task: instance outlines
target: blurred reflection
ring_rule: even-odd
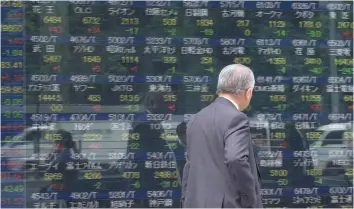
[[[52,157],[48,160],[50,164],[50,168],[46,173],[53,174],[59,176],[56,178],[52,178],[52,181],[50,185],[47,189],[47,191],[57,190],[57,189],[65,191],[73,191],[77,189],[78,181],[78,174],[79,172],[75,169],[67,169],[67,165],[71,163],[73,164],[77,161],[73,155],[79,154],[76,144],[73,140],[72,134],[70,132],[63,130],[59,130],[57,133],[59,140],[55,140],[56,150],[49,156]]]
[[[174,153],[170,148],[165,136],[165,123],[170,123],[168,113],[169,113],[168,108],[163,99],[164,94],[157,92],[148,92],[143,95],[142,104],[145,110],[144,115],[133,122],[132,129],[129,133],[130,136],[138,136],[133,140],[128,140],[127,153],[137,153],[138,156],[144,156],[145,160],[141,160],[137,162],[137,168],[133,170],[140,173],[140,182],[132,181],[130,185],[136,188],[138,187],[148,191],[163,189],[171,189],[173,185],[178,186],[177,180],[179,175],[176,171],[176,161]],[[162,205],[155,205],[155,201],[150,198],[148,202],[143,200],[135,204],[136,207],[165,207]],[[139,138],[139,147],[136,147],[136,139]]]
[[[333,123],[321,126],[315,130],[322,135],[316,140],[312,140],[311,144],[309,145],[312,152],[317,154],[314,158],[316,162],[314,165],[314,169],[322,171],[322,175],[316,179],[316,185],[337,186],[345,186],[347,187],[352,186],[352,180],[351,176],[353,164],[353,152],[352,148],[353,144],[353,130],[352,123]]]
[[[46,186],[41,189],[41,192],[71,192],[80,190],[80,184],[83,183],[79,181],[79,171],[73,167],[70,169],[69,165],[75,166],[78,163],[82,163],[76,158],[79,151],[74,141],[71,133],[65,130],[59,130],[56,134],[56,140],[54,141],[56,149],[51,153],[47,153],[49,154],[49,158],[46,163],[49,169],[44,173],[44,179],[50,179],[50,183]],[[70,199],[65,201],[60,201],[60,203],[65,203],[58,206],[62,207],[70,207],[71,203]]]

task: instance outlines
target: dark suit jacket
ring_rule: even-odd
[[[260,193],[260,176],[254,153],[251,139],[248,119],[246,115],[238,110],[231,102],[224,98],[219,97],[211,104],[196,114],[189,122],[187,128],[187,161],[184,169],[182,187],[182,195],[183,207],[188,208],[263,208]]]

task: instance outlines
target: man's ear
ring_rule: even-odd
[[[249,101],[251,98],[253,93],[253,89],[252,88],[248,88],[245,93],[246,95],[246,97]]]

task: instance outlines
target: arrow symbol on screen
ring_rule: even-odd
[[[284,67],[282,68],[277,70],[280,72],[284,74],[286,73],[286,68]]]
[[[314,111],[321,111],[322,107],[321,104],[313,104],[310,106],[310,110],[311,109]]]
[[[96,72],[100,72],[101,70],[100,66],[98,65],[96,65],[92,67],[92,70]]]
[[[56,71],[60,71],[61,67],[59,66],[54,66],[53,65],[52,70]]]
[[[6,76],[1,76],[1,79],[4,80],[10,80],[10,78],[9,74],[4,75]]]
[[[203,70],[208,71],[212,73],[214,72],[214,68],[213,67],[209,67],[211,68],[205,69]]]
[[[92,106],[92,109],[97,112],[100,112],[102,108],[102,106],[100,105],[96,105]]]
[[[314,68],[310,70],[310,72],[314,72],[313,73],[318,75],[322,73],[323,69],[322,71],[322,68]]]
[[[344,32],[343,35],[344,37],[349,38],[353,38],[353,32]]]
[[[175,111],[176,109],[175,104],[169,104],[168,109],[171,111]]]
[[[138,69],[137,66],[133,66],[135,67],[131,67],[130,70],[132,72],[137,72]]]

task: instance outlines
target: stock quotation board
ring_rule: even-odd
[[[1,207],[56,208],[108,208],[179,207],[181,195],[180,181],[185,160],[185,125],[193,114],[214,101],[218,73],[227,64],[240,63],[250,67],[254,72],[256,80],[253,102],[245,112],[250,118],[251,133],[262,175],[261,197],[265,208],[352,207],[353,201],[353,128],[353,1],[141,1],[1,1]]]

